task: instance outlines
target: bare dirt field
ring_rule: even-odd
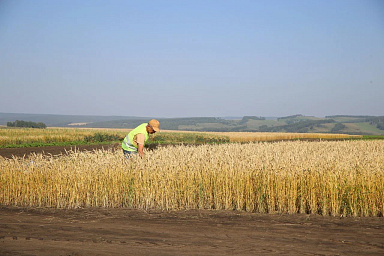
[[[0,255],[162,255],[384,255],[384,225],[383,218],[342,218],[311,215],[273,215],[226,211],[213,211],[199,210],[168,212],[145,211],[130,209],[97,209],[93,208],[68,210],[53,209],[2,207],[0,211]]]
[[[384,255],[384,218],[380,217],[365,218],[337,217],[299,214],[287,215],[274,215],[229,211],[218,211],[198,210],[167,212],[138,210],[134,209],[113,209],[97,208],[75,209],[25,208],[0,206],[0,255],[61,255],[65,256],[86,255]],[[44,148],[9,149],[0,149],[0,155],[5,157],[20,156],[36,153],[58,155],[75,147],[46,147]],[[119,144],[98,146],[76,146],[77,150],[91,150],[101,148],[119,150]]]

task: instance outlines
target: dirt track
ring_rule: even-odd
[[[66,154],[66,152],[77,150],[80,151],[91,151],[101,149],[110,149],[117,150],[117,149],[121,150],[121,144],[115,143],[116,144],[98,145],[90,145],[68,146],[52,146],[38,147],[16,148],[0,148],[0,156],[7,158],[11,158],[14,156],[20,157],[27,156],[34,153],[38,154],[41,153],[47,155],[55,155]]]
[[[110,143],[112,144],[96,145],[87,145],[65,146],[49,146],[37,147],[15,148],[0,148],[0,156],[7,158],[12,158],[13,156],[20,157],[26,157],[31,154],[36,154],[53,155],[53,156],[65,154],[72,151],[88,151],[92,152],[92,151],[101,149],[110,150],[117,150],[121,152],[123,156],[121,145],[121,143]],[[154,144],[146,145],[146,150],[153,150],[160,146],[162,147],[173,146],[164,144],[160,145]]]
[[[0,255],[190,255],[384,255],[384,218],[348,218],[326,217],[311,215],[277,215],[255,214],[226,211],[188,211],[164,213],[160,212],[147,212],[130,209],[84,209],[68,210],[46,209],[6,208],[2,207],[0,211]]]
[[[4,207],[0,208],[0,255],[64,255],[68,256],[83,255],[384,255],[384,218],[345,218],[311,215],[273,215],[244,213],[229,211],[206,211],[202,210],[171,212],[148,212],[130,209],[112,209],[96,208],[69,210]],[[57,155],[65,152],[64,147],[46,147],[44,148],[12,149],[0,149],[0,155],[5,157],[20,156],[42,152],[46,154]],[[120,149],[119,144],[99,146],[76,146],[77,150],[110,149]]]

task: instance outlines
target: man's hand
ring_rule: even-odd
[[[142,144],[138,144],[138,152],[140,157],[143,158],[144,157],[143,148],[144,150],[144,145]]]

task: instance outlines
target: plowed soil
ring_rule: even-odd
[[[218,211],[198,210],[167,212],[138,210],[134,209],[113,209],[97,208],[75,209],[25,208],[0,206],[0,255],[64,255],[68,256],[83,255],[384,255],[384,218],[380,217],[365,218],[339,217],[295,214],[291,215],[260,214],[230,211]],[[51,147],[44,148],[12,149],[0,149],[0,155],[5,157],[20,156],[41,152],[45,154],[58,155],[75,148]],[[119,144],[99,146],[77,146],[77,150],[92,150],[101,148],[116,150],[120,150]]]
[[[199,210],[171,212],[149,212],[131,209],[77,209],[71,210],[49,209],[8,208],[2,207],[0,211],[0,255],[142,255],[384,255],[384,225],[383,218],[342,218],[311,215],[273,215],[226,211],[215,211]]]

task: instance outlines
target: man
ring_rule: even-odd
[[[159,124],[160,124],[158,120],[153,119],[148,122],[149,123],[144,123],[140,125],[131,131],[124,139],[122,143],[122,147],[124,155],[128,160],[131,155],[133,154],[137,154],[137,152],[142,159],[144,155],[143,151],[145,142],[149,139],[149,134],[154,134],[154,133],[159,131]]]

